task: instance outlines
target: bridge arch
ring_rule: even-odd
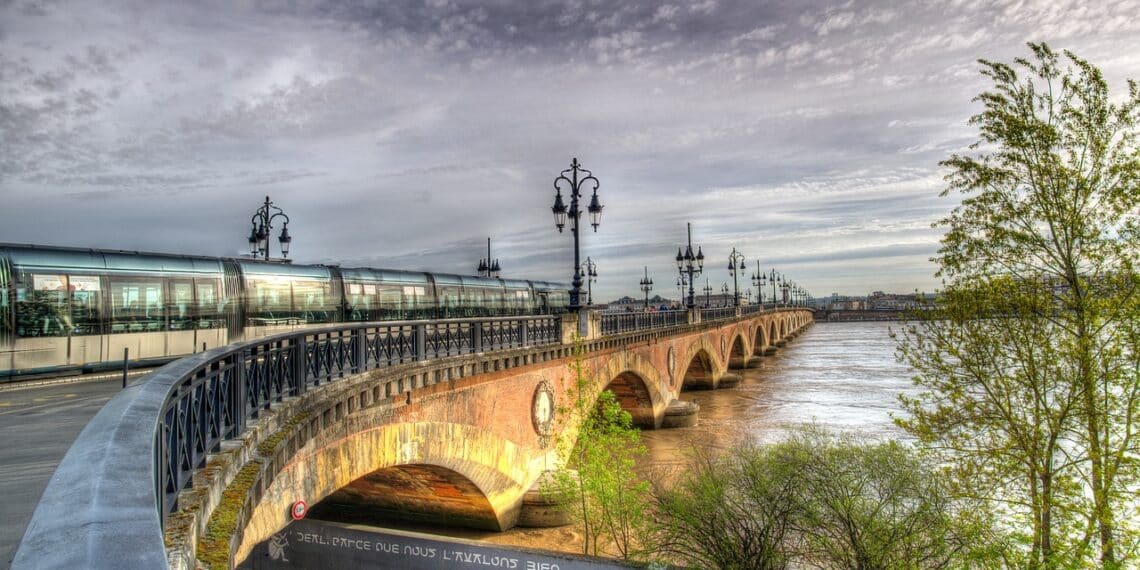
[[[746,331],[738,330],[731,333],[733,334],[728,356],[730,368],[741,369],[746,367],[753,351],[748,349],[751,345],[747,336]]]
[[[363,414],[358,420],[345,423],[341,430],[327,430],[303,448],[275,473],[264,473],[261,478],[270,480],[253,508],[243,532],[235,560],[245,559],[254,546],[278,532],[290,522],[289,508],[297,499],[315,504],[371,474],[395,467],[403,474],[440,476],[449,472],[447,479],[464,485],[474,507],[480,494],[486,501],[482,509],[473,509],[487,529],[501,530],[513,527],[517,519],[523,495],[533,483],[529,464],[543,456],[538,450],[522,447],[487,430],[469,425],[440,422],[412,422],[378,425],[376,414]],[[376,426],[353,432],[353,427]]]
[[[486,494],[470,479],[457,471],[436,465],[426,464],[403,464],[381,468],[357,479],[330,495],[309,510],[311,514],[320,518],[321,513],[333,514],[340,520],[367,523],[395,520],[496,531],[501,530],[496,514]]]
[[[597,373],[598,382],[605,381],[600,387],[599,392],[609,389],[615,393],[623,409],[631,414],[635,426],[645,429],[654,429],[660,427],[664,411],[672,397],[657,367],[649,360],[633,352],[629,352],[612,358]]]
[[[682,378],[681,389],[710,389],[715,388],[717,379],[722,375],[726,367],[717,358],[719,351],[708,339],[707,335],[702,335],[686,349],[683,358],[679,359],[680,367],[678,371]]]
[[[769,346],[775,346],[781,337],[779,333],[778,323],[776,319],[772,319],[769,323],[768,340],[769,338]]]
[[[770,345],[767,335],[767,328],[762,320],[756,324],[753,332],[754,336],[754,341],[753,354],[758,355],[763,355],[765,350]]]

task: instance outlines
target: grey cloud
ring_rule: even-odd
[[[586,1],[468,3],[443,1],[242,3],[208,0],[195,3],[148,2],[128,7],[71,2],[26,15],[19,4],[0,5],[0,200],[0,240],[224,254],[241,252],[250,214],[267,193],[290,214],[296,259],[470,273],[490,234],[508,276],[569,281],[572,260],[569,235],[553,230],[551,181],[575,155],[598,175],[606,210],[599,233],[585,232],[582,245],[603,271],[595,292],[603,299],[634,293],[645,265],[667,295],[675,278],[672,258],[690,220],[707,255],[720,260],[734,247],[820,292],[929,288],[933,268],[927,261],[940,233],[927,226],[954,206],[936,195],[943,185],[937,162],[977,138],[965,120],[978,109],[970,100],[984,86],[974,60],[1025,55],[1024,40],[1043,39],[1109,65],[1108,78],[1140,76],[1140,59],[1118,49],[1140,31],[1125,4],[1033,1],[932,4],[825,2],[762,4],[741,0],[653,3]],[[707,277],[715,284],[728,278],[718,262]]]

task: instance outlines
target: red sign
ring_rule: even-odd
[[[291,515],[294,520],[300,520],[304,518],[307,511],[307,504],[303,501],[298,501],[292,504],[291,511]]]

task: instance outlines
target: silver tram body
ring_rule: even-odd
[[[242,259],[22,245],[0,244],[0,381],[33,376],[83,372],[122,367],[125,348],[131,363],[156,364],[201,350],[281,332],[330,323],[545,314],[564,310],[569,301],[567,284],[380,269],[274,263]]]

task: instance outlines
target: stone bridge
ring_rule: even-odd
[[[682,390],[723,388],[740,380],[731,370],[756,364],[761,356],[772,353],[813,321],[810,309],[783,308],[703,316],[696,310],[676,324],[602,335],[603,315],[589,312],[561,319],[556,342],[537,346],[525,341],[535,334],[524,326],[516,346],[487,351],[492,330],[473,324],[464,331],[471,353],[402,362],[328,380],[263,405],[236,438],[224,438],[197,462],[193,450],[165,461],[198,465],[186,483],[174,484],[174,499],[165,501],[151,489],[149,505],[159,504],[156,525],[147,518],[114,529],[110,524],[135,515],[128,508],[109,517],[105,499],[77,496],[75,486],[92,487],[81,475],[105,476],[98,468],[70,476],[66,471],[73,452],[114,458],[114,449],[71,450],[45,494],[16,556],[15,568],[48,565],[86,566],[101,560],[123,567],[152,567],[159,554],[170,567],[193,568],[198,560],[210,566],[233,566],[247,557],[254,546],[285,527],[300,504],[388,514],[404,519],[496,530],[543,523],[525,498],[545,471],[559,467],[554,440],[575,430],[553,412],[575,380],[570,364],[578,360],[592,382],[593,397],[609,388],[643,429],[690,425],[696,418],[697,406],[680,401]],[[154,541],[152,525],[159,529],[161,551],[137,547],[112,555],[107,541]],[[352,331],[340,352],[370,350],[363,332]],[[160,428],[156,448],[175,439]],[[92,490],[92,494],[117,494],[115,488]],[[302,342],[299,354],[317,354]],[[184,424],[192,428],[203,422],[193,417]],[[299,366],[299,356],[280,366]],[[264,353],[259,363],[272,361],[271,353]],[[61,552],[62,539],[73,539]],[[564,341],[582,334],[574,344]]]

